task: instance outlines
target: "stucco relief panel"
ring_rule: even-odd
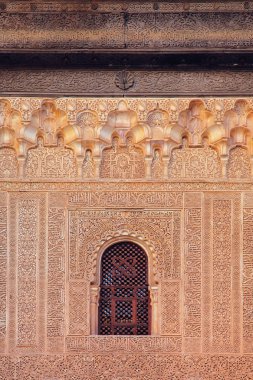
[[[45,273],[46,254],[45,250],[46,244],[46,216],[45,212],[46,202],[46,194],[26,193],[17,194],[12,192],[10,199],[10,251],[11,253],[9,263],[10,280],[9,287],[10,298],[9,309],[9,332],[8,341],[11,352],[29,353],[45,351]]]
[[[239,194],[222,194],[206,193],[204,201],[204,227],[203,278],[202,293],[203,291],[202,306],[203,352],[229,352],[233,353],[240,352],[241,318],[240,302],[241,297],[240,288],[240,258],[241,236],[240,226],[241,204],[241,199]]]
[[[7,194],[0,191],[0,242],[1,240],[0,249],[0,274],[1,272],[0,281],[0,353],[5,352],[6,347],[7,317]]]

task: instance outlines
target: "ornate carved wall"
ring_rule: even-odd
[[[121,98],[48,98],[9,97],[0,99],[0,271],[0,379],[38,379],[42,380],[85,379],[131,380],[142,379],[251,379],[253,364],[253,280],[252,247],[253,235],[252,128],[253,98],[133,98],[125,100]],[[149,282],[152,301],[152,336],[96,336],[100,260],[103,252],[113,241],[128,240],[141,245],[147,253],[149,261]]]

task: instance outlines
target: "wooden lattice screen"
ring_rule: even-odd
[[[131,242],[119,242],[107,248],[103,255],[102,260],[99,311],[99,334],[104,335],[146,335],[150,334],[150,301],[148,283],[148,264],[147,255],[141,247]]]

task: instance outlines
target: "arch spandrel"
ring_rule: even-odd
[[[88,275],[90,283],[98,283],[100,260],[104,247],[114,241],[118,241],[123,238],[138,242],[147,251],[151,265],[152,271],[150,275],[151,282],[154,284],[162,279],[175,279],[180,278],[180,243],[177,247],[173,238],[173,232],[180,235],[180,211],[147,212],[146,217],[130,211],[126,213],[118,211],[106,213],[95,212],[92,218],[89,212],[71,213],[70,226],[70,245],[71,247],[70,256],[74,266],[70,266],[70,277],[75,278],[83,278]],[[80,232],[78,241],[72,240],[71,226],[74,232],[77,228]],[[171,242],[166,244],[166,239]],[[94,236],[98,237],[94,241]],[[123,216],[124,222],[122,220]]]

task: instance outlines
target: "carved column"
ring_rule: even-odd
[[[151,177],[151,171],[152,157],[146,157],[145,160],[145,175],[147,179],[150,179]]]
[[[90,334],[93,335],[97,335],[98,333],[98,304],[99,292],[99,288],[97,285],[96,287],[92,287],[90,291],[90,330],[91,328]]]
[[[95,169],[95,178],[99,178],[100,176],[100,168],[101,158],[99,157],[94,157]]]
[[[151,334],[154,335],[158,335],[159,333],[159,313],[158,306],[159,292],[159,288],[157,287],[152,286],[150,289],[151,303],[152,316],[151,317],[152,324],[151,329]]]
[[[82,178],[82,172],[83,162],[84,158],[82,156],[78,156],[80,157],[77,157],[77,172],[78,178]]]
[[[169,159],[171,158],[167,157],[163,157],[164,169],[164,178],[167,179],[168,177],[168,171]]]
[[[23,155],[22,157],[18,157],[18,174],[19,178],[24,178],[25,176],[25,158]]]

